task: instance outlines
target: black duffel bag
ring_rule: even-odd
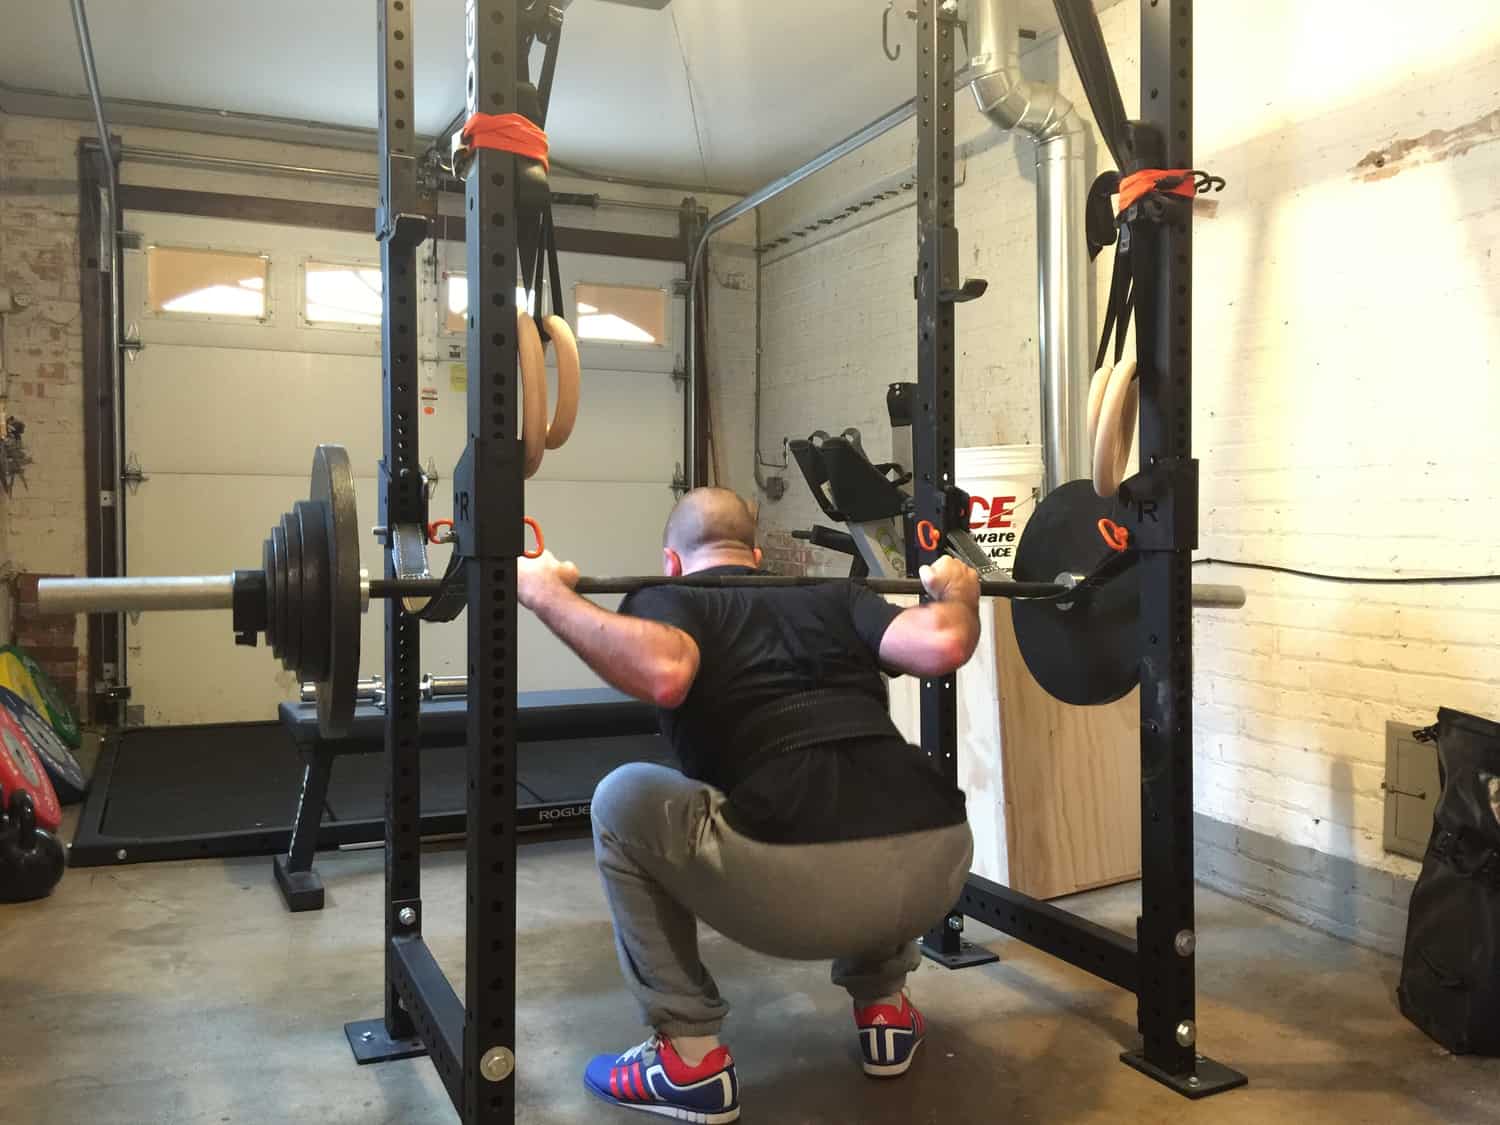
[[[1433,832],[1411,900],[1398,998],[1402,1013],[1433,1039],[1456,1054],[1500,1055],[1500,724],[1447,708],[1440,710],[1438,725],[1417,733],[1422,740],[1437,739],[1442,792],[1435,811]]]

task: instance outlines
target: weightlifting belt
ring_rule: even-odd
[[[832,689],[824,689],[800,693],[774,701],[753,710],[742,722],[731,743],[725,790],[731,790],[772,758],[822,745],[857,739],[903,739],[882,701],[866,693]]]

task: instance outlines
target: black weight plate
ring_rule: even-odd
[[[269,535],[263,543],[263,570],[266,576],[266,590],[267,606],[265,633],[266,641],[274,655],[279,651],[279,632],[277,628],[277,609],[276,586],[274,579],[274,571],[273,540]]]
[[[1012,612],[1018,646],[1029,671],[1041,686],[1057,699],[1076,705],[1106,704],[1125,696],[1138,683],[1140,655],[1138,570],[1132,566],[1068,605],[1053,600],[1012,600]],[[1013,575],[1016,581],[1052,582],[1063,572],[1089,574],[1112,553],[1099,532],[1099,520],[1107,518],[1125,525],[1127,512],[1116,499],[1100,499],[1088,480],[1065,483],[1042,500],[1027,523],[1017,550]]]
[[[293,508],[293,521],[298,527],[302,550],[301,566],[303,611],[299,616],[301,631],[301,656],[299,678],[303,681],[316,681],[327,677],[331,642],[331,608],[328,601],[330,594],[327,580],[329,559],[326,506],[316,501],[298,501]]]
[[[0,706],[7,710],[27,736],[33,749],[41,760],[53,783],[57,798],[66,805],[81,800],[87,790],[87,779],[79,762],[47,719],[26,699],[8,688],[0,687]]]
[[[302,598],[302,548],[299,524],[289,512],[282,516],[281,525],[287,545],[287,631],[284,645],[286,649],[285,662],[286,667],[300,674],[302,646],[302,620],[305,610]]]
[[[277,639],[273,652],[288,668],[284,655],[288,625],[288,603],[286,547],[284,530],[278,522],[273,526],[271,531],[272,553],[272,568],[268,576],[268,585],[274,587],[275,626]]]
[[[320,731],[328,738],[345,734],[353,718],[359,657],[362,602],[359,525],[352,472],[346,451],[338,445],[320,445],[315,453],[311,476],[310,499],[323,504],[329,549],[329,581],[330,659],[327,677],[317,682],[317,699]]]

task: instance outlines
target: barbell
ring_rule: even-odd
[[[314,687],[320,729],[327,738],[347,733],[359,691],[360,618],[373,599],[422,599],[436,597],[450,580],[431,578],[370,578],[359,565],[359,526],[350,460],[342,446],[324,444],[314,452],[308,499],[297,501],[272,529],[262,548],[262,568],[217,576],[53,578],[38,581],[37,610],[45,614],[230,610],[236,643],[255,646],[262,635],[283,666]],[[1135,659],[1127,659],[1120,618],[1136,596],[1129,580],[1116,576],[1100,584],[1088,575],[1094,562],[1063,535],[1060,550],[1034,544],[1031,529],[1049,508],[1050,495],[1040,506],[1020,541],[1015,581],[981,581],[982,595],[1014,600],[1018,641],[1029,668],[1047,690],[1072,702],[1100,702],[1117,696],[1119,681],[1135,674]],[[841,579],[766,575],[688,575],[684,576],[581,577],[575,588],[584,595],[628,594],[651,586],[676,585],[707,589],[808,587]],[[1236,586],[1194,587],[1194,604],[1233,607],[1244,604],[1244,591]],[[923,589],[918,579],[854,578],[878,594],[919,595]]]

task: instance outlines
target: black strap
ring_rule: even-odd
[[[1112,336],[1115,335],[1114,362],[1119,363],[1123,356],[1130,320],[1134,307],[1134,293],[1133,276],[1128,255],[1121,244],[1116,250],[1107,304],[1105,323],[1094,363],[1094,371],[1099,370],[1104,364]]]
[[[1096,123],[1117,167],[1126,167],[1132,155],[1126,117],[1120,91],[1095,7],[1091,0],[1054,0],[1057,14]]]
[[[467,607],[467,572],[464,566],[465,558],[455,549],[451,555],[443,577],[439,594],[429,600],[426,606],[414,614],[418,619],[431,622],[445,622],[454,620]]]
[[[551,307],[554,314],[565,320],[567,319],[555,225],[551,205],[546,208],[544,219],[544,242],[550,274],[551,296]]]
[[[1096,177],[1087,196],[1085,214],[1087,239],[1090,259],[1094,260],[1105,246],[1114,245],[1118,238],[1118,221],[1113,198],[1118,193],[1121,176],[1118,171],[1109,170]]]

